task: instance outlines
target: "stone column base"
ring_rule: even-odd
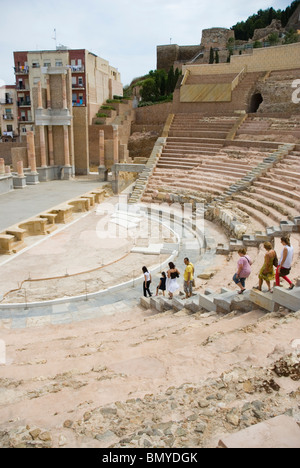
[[[26,180],[27,185],[35,185],[39,184],[39,177],[38,173],[27,173],[25,174]]]
[[[27,184],[26,183],[26,177],[24,176],[22,177],[13,177],[13,185],[14,189],[21,189],[25,188]]]
[[[63,180],[70,180],[73,176],[73,170],[72,166],[63,166]]]
[[[100,181],[103,182],[108,181],[108,169],[104,166],[99,166],[98,168],[98,172],[100,177]]]
[[[41,182],[45,182],[55,180],[59,179],[58,178],[58,167],[56,166],[50,166],[46,167],[39,167],[38,170],[39,175],[39,179]]]

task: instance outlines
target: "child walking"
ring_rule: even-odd
[[[164,272],[161,273],[162,276],[161,276],[159,285],[157,286],[156,295],[157,297],[160,289],[163,293],[163,296],[165,296],[166,286],[166,273]]]

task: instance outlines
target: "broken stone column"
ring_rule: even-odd
[[[23,165],[23,161],[18,161],[17,164],[17,176],[14,176],[13,179],[13,185],[15,189],[23,188],[26,187],[26,178],[24,174]]]
[[[0,176],[4,175],[5,173],[5,163],[3,158],[0,158]]]
[[[27,143],[28,157],[28,161],[30,169],[30,173],[26,175],[26,180],[28,185],[34,185],[39,183],[37,170],[36,163],[35,147],[34,140],[34,135],[33,131],[28,131],[27,134]]]
[[[17,164],[17,169],[18,177],[24,177],[23,161],[18,161]]]
[[[106,169],[105,162],[105,145],[104,132],[103,130],[99,130],[99,164],[98,171],[100,178],[101,181],[107,181],[108,179],[108,170]]]

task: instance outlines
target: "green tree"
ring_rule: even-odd
[[[279,42],[279,37],[278,33],[274,32],[272,33],[268,36],[268,42],[269,42],[271,46],[277,45]]]
[[[284,39],[283,44],[290,44],[295,43],[299,41],[299,36],[296,31],[295,31],[292,29],[290,29],[288,33],[286,35]]]
[[[217,49],[215,52],[215,63],[219,63],[219,53]]]
[[[171,94],[173,92],[175,84],[174,86],[175,79],[174,68],[172,65],[171,68],[169,70],[167,79],[166,90],[167,94]]]
[[[146,79],[143,83],[140,93],[141,96],[143,101],[150,101],[154,102],[156,99],[157,93],[157,89],[156,85],[155,80],[152,76],[151,78]]]

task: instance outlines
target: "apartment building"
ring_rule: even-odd
[[[14,60],[18,114],[19,135],[26,135],[27,131],[34,130],[36,139],[38,157],[47,165],[70,165],[77,174],[87,174],[89,163],[88,126],[91,122],[101,105],[114,95],[123,95],[123,89],[120,74],[116,68],[110,66],[109,62],[84,49],[70,50],[64,47],[60,47],[55,50],[41,51],[14,52]]]
[[[0,126],[2,138],[2,141],[12,141],[18,134],[18,116],[16,94],[16,89],[15,85],[7,85],[0,88]]]

